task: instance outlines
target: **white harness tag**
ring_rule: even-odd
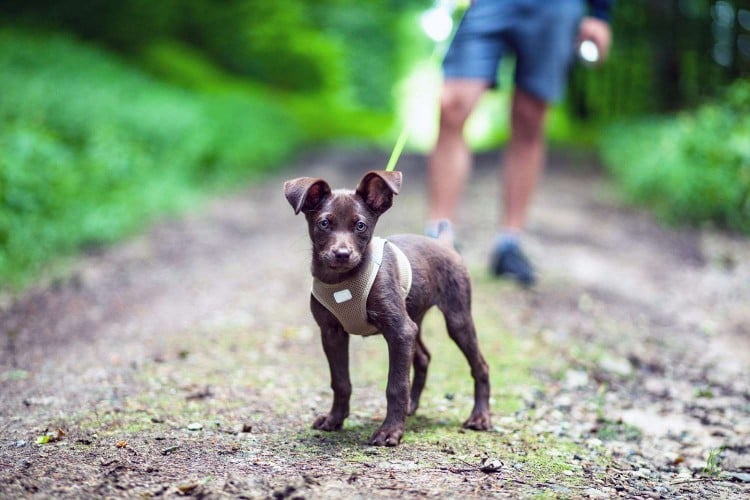
[[[333,297],[337,304],[339,304],[351,300],[353,297],[351,292],[349,289],[345,289],[333,293]]]

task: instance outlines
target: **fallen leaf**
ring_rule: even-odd
[[[126,441],[122,440],[115,442],[115,446],[118,448],[124,448],[128,446],[128,444]]]
[[[191,492],[193,490],[199,486],[199,484],[197,483],[189,483],[191,484],[187,484],[177,485],[177,489],[183,494]]]
[[[199,400],[209,398],[213,396],[213,393],[208,385],[204,387],[199,389],[192,392],[186,396],[186,400]]]
[[[11,370],[0,373],[0,381],[4,382],[9,381],[25,380],[25,379],[29,378],[29,372],[25,370],[19,370]]]
[[[59,441],[67,434],[61,428],[57,428],[55,432],[46,432],[44,435],[37,437],[36,442],[38,444],[45,444],[53,442]]]

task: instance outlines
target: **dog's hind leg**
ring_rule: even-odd
[[[413,363],[414,373],[411,389],[409,415],[413,415],[416,411],[419,405],[420,397],[425,385],[428,365],[430,361],[430,354],[422,341],[421,334],[421,317],[418,323],[419,328],[415,345],[415,350]]]
[[[449,335],[459,347],[469,363],[474,381],[474,394],[475,400],[474,407],[470,416],[462,425],[466,428],[480,430],[489,430],[491,426],[490,421],[489,400],[490,390],[488,365],[479,351],[475,328],[471,314],[470,297],[458,297],[454,295],[451,300],[438,305],[445,317],[446,325]]]

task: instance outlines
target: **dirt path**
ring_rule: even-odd
[[[426,340],[434,355],[422,409],[410,422],[403,445],[396,449],[375,449],[362,444],[384,413],[385,358],[382,339],[352,340],[353,402],[350,418],[343,432],[330,434],[309,430],[312,419],[329,406],[327,367],[308,308],[308,243],[302,218],[295,219],[281,193],[281,180],[298,175],[322,175],[338,186],[353,186],[363,171],[385,164],[382,154],[329,151],[311,155],[283,174],[236,196],[220,199],[182,219],[162,222],[145,235],[77,262],[68,277],[0,305],[0,497],[163,496],[188,495],[262,498],[531,496],[540,494],[581,497],[744,497],[750,490],[750,241],[710,232],[664,230],[647,216],[616,204],[610,185],[581,159],[556,158],[535,201],[528,247],[541,272],[541,284],[531,293],[488,278],[485,267],[497,208],[494,157],[480,157],[464,207],[466,215],[460,235],[463,253],[474,275],[476,320],[492,376],[494,431],[468,434],[458,427],[470,408],[469,370],[445,335],[438,317],[427,318]],[[399,166],[405,173],[404,190],[381,224],[379,234],[422,230],[424,159],[407,156]],[[479,465],[490,458],[501,461],[497,471],[485,474]]]

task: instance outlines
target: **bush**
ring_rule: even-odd
[[[728,229],[750,233],[750,115],[746,114],[750,106],[750,82],[740,81],[729,88],[722,100],[705,105],[694,111],[681,113],[675,117],[625,122],[613,126],[606,132],[603,143],[603,153],[605,162],[630,200],[647,205],[666,221],[677,223],[700,224],[709,222]]]
[[[201,52],[224,71],[288,92],[345,94],[354,105],[383,112],[393,110],[391,88],[397,79],[399,50],[396,26],[406,10],[415,6],[426,6],[430,0],[401,0],[397,2],[362,2],[358,0],[276,0],[271,2],[255,0],[119,0],[23,0],[2,6],[4,17],[14,23],[68,30],[87,39],[96,41],[129,55],[137,54],[165,41],[183,44]]]
[[[137,228],[156,213],[184,206],[205,186],[225,185],[271,167],[300,145],[304,134],[288,112],[267,92],[248,88],[241,92],[216,93],[177,88],[154,80],[103,52],[58,35],[33,36],[9,30],[0,30],[0,229],[0,286],[19,283],[52,257],[85,245],[111,241]]]

